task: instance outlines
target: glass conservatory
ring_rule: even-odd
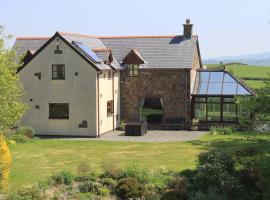
[[[196,76],[195,83],[192,95],[192,118],[198,119],[201,122],[237,122],[237,117],[240,112],[241,114],[241,107],[236,104],[235,99],[236,96],[248,96],[253,95],[253,92],[238,79],[229,73],[225,71],[219,71],[199,70]]]

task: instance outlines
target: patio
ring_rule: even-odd
[[[140,136],[126,136],[124,135],[124,131],[113,131],[103,135],[102,134],[100,138],[96,138],[93,140],[112,141],[125,141],[144,142],[168,142],[187,141],[196,140],[200,138],[203,135],[208,133],[204,131],[182,131],[158,130],[148,130],[146,135]]]

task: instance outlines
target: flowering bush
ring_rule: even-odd
[[[2,135],[0,135],[0,191],[6,192],[8,188],[8,182],[9,174],[12,164],[12,157],[10,151],[8,147],[4,136]]]

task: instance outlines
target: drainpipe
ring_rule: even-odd
[[[113,70],[112,77],[112,93],[113,107],[113,132],[115,129],[115,124],[114,126],[115,122],[115,108],[114,104],[115,106],[114,95],[114,78],[115,70]]]
[[[99,78],[100,76],[98,75],[102,74],[102,72],[98,72],[97,75],[97,96],[98,94],[97,102],[98,106],[97,104],[97,112],[98,126],[98,136],[97,136],[99,139],[100,135],[100,108],[99,110],[100,105],[98,104],[100,104],[99,100],[100,96],[99,91]]]

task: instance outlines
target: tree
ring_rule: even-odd
[[[18,62],[18,59],[16,59],[16,52],[13,50],[5,47],[6,42],[12,37],[9,35],[7,36],[3,34],[4,28],[0,25],[0,132],[3,133],[9,129],[18,122],[24,113],[27,106],[24,104],[22,99],[23,95],[23,88],[19,81],[19,77],[17,73],[17,70],[20,65]]]
[[[256,91],[256,95],[249,97],[239,97],[237,101],[237,102],[245,113],[250,113],[255,114],[255,120],[252,120],[253,123],[257,120],[262,121],[270,121],[270,74],[268,74],[268,78],[264,81],[264,86]],[[250,116],[242,114],[244,115],[240,115],[243,119],[241,120],[245,121],[246,120],[245,118]]]
[[[12,159],[10,151],[6,143],[5,137],[2,135],[0,135],[0,193],[2,192],[6,192],[8,188],[8,184],[9,172],[11,168],[12,164]]]

